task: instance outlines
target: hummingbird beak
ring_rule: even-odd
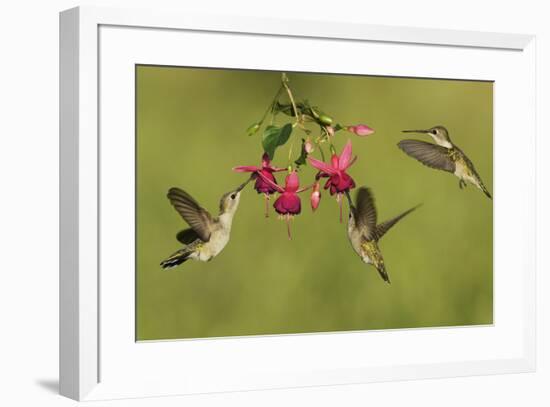
[[[348,190],[346,190],[345,193],[346,196],[349,204],[350,209],[350,211],[353,206],[353,202],[352,199]]]
[[[246,181],[239,186],[239,187],[234,191],[238,193],[239,192],[254,178],[252,176],[248,178],[247,181]]]
[[[424,134],[429,132],[429,130],[402,130],[403,133],[422,133]]]

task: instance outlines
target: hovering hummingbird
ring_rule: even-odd
[[[384,260],[378,244],[378,242],[397,222],[416,209],[419,205],[408,210],[395,217],[377,225],[377,214],[374,202],[374,198],[370,189],[361,186],[357,192],[355,206],[348,192],[346,194],[350,207],[350,211],[348,225],[348,237],[354,250],[365,263],[374,265],[385,282],[390,283],[390,279],[386,270]]]
[[[238,207],[241,191],[251,179],[250,177],[245,183],[241,184],[238,188],[223,195],[220,200],[218,217],[214,217],[205,209],[188,193],[178,188],[171,188],[166,195],[176,210],[191,227],[178,232],[176,239],[185,246],[160,263],[161,267],[165,269],[177,266],[190,259],[206,262],[209,261],[220,253],[229,241],[232,221]]]
[[[459,178],[459,186],[462,190],[467,184],[466,181],[470,182],[482,191],[488,197],[492,199],[491,195],[483,183],[472,162],[460,148],[452,143],[446,128],[442,126],[437,126],[424,130],[402,130],[406,133],[419,133],[431,135],[436,144],[429,143],[424,141],[407,139],[399,142],[397,146],[408,155],[416,159],[426,166],[452,173]]]

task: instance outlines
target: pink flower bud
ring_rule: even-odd
[[[307,154],[311,154],[314,150],[314,146],[310,139],[309,138],[305,141],[304,146],[305,151]]]
[[[327,132],[327,134],[331,137],[333,137],[335,135],[335,131],[333,127],[329,125],[330,126],[325,126],[325,128]]]
[[[320,202],[321,196],[320,189],[320,185],[318,181],[314,183],[313,189],[310,198],[311,206],[313,211],[315,211],[318,207]]]
[[[352,126],[348,126],[346,129],[351,132],[361,137],[368,136],[374,133],[374,129],[373,129],[366,125],[362,124]]]

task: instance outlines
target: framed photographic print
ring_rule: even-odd
[[[467,32],[291,20],[284,21],[84,7],[68,10],[60,16],[61,152],[60,388],[63,395],[80,400],[187,394],[529,371],[534,370],[534,203],[535,111],[534,38],[528,35]]]

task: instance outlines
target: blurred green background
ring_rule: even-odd
[[[137,328],[137,340],[145,340],[399,328],[491,324],[493,320],[493,235],[492,202],[473,186],[460,190],[455,176],[425,167],[399,150],[395,144],[404,137],[401,129],[426,128],[440,123],[449,129],[452,140],[470,156],[488,189],[492,192],[493,162],[492,145],[493,85],[488,82],[288,73],[295,99],[307,99],[343,124],[366,123],[377,131],[365,139],[346,132],[337,133],[335,140],[338,152],[349,138],[359,159],[349,171],[358,185],[368,185],[375,194],[380,222],[422,202],[423,206],[394,227],[380,242],[392,284],[386,285],[372,266],[364,265],[348,243],[345,224],[339,224],[337,202],[325,191],[316,214],[309,209],[309,193],[302,194],[302,212],[292,223],[293,240],[287,240],[285,225],[271,209],[271,218],[264,219],[263,197],[248,186],[244,191],[233,223],[232,238],[221,254],[207,264],[191,261],[165,272],[158,263],[179,248],[175,233],[187,226],[165,196],[172,185],[188,190],[206,209],[216,213],[220,196],[240,184],[247,175],[231,172],[236,165],[259,165],[262,152],[260,133],[248,138],[244,132],[250,124],[260,119],[279,86],[280,72],[201,69],[153,66],[137,66],[137,249]],[[290,142],[276,152],[275,165],[286,166]],[[302,186],[310,183],[315,173],[311,167],[304,167],[300,174]],[[288,123],[288,116],[278,115],[275,124]],[[295,130],[295,153],[303,133]],[[411,137],[431,141],[426,136]],[[281,184],[285,174],[276,177]]]

